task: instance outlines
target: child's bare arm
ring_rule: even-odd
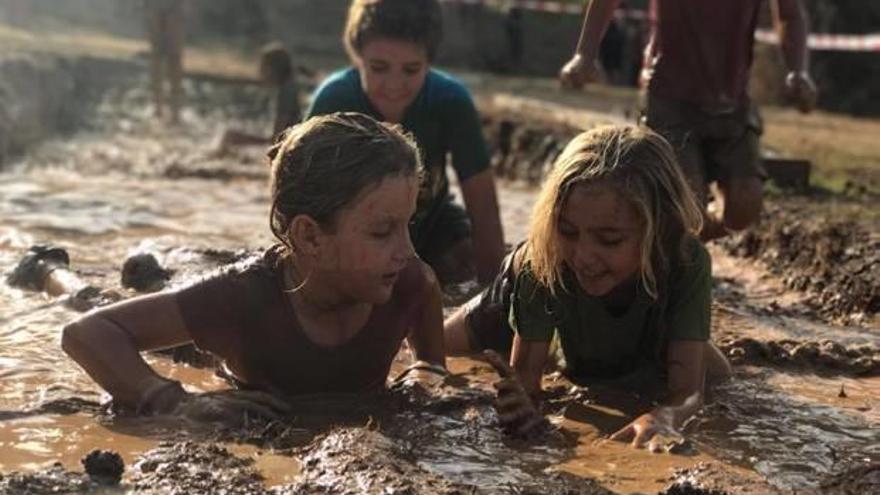
[[[146,396],[158,391],[171,382],[161,377],[152,370],[140,355],[140,351],[170,347],[192,341],[181,316],[173,293],[162,293],[142,297],[110,306],[89,314],[65,327],[62,336],[62,348],[72,358],[121,405],[137,408]]]
[[[656,434],[677,432],[678,428],[699,409],[702,404],[703,390],[706,372],[704,360],[706,341],[671,341],[667,353],[669,395],[660,406],[651,411],[640,416],[612,436],[612,440],[632,440],[632,445],[637,448],[647,444]]]
[[[491,282],[499,270],[505,251],[503,232],[501,224],[493,176],[491,170],[486,170],[469,178],[461,183],[462,195],[473,226],[473,239],[476,265],[478,277],[481,284],[485,285]]]
[[[408,342],[412,349],[416,360],[438,365],[445,367],[445,361],[446,355],[444,346],[442,300],[442,294],[438,280],[429,266],[421,262],[427,288],[420,313],[420,317],[408,337]]]

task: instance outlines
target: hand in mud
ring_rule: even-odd
[[[500,423],[509,431],[520,436],[526,436],[534,431],[539,427],[546,425],[545,419],[536,406],[522,384],[514,370],[495,352],[490,350],[484,352],[484,356],[487,361],[497,372],[501,379],[493,385],[497,391],[497,397],[493,405],[497,411]]]
[[[424,361],[417,361],[410,366],[396,377],[390,387],[395,390],[405,390],[418,387],[425,391],[429,391],[442,386],[449,372],[442,366]]]
[[[647,443],[650,451],[655,452],[663,450],[662,443],[670,443],[661,441],[671,437],[678,441],[682,439],[681,435],[672,427],[671,414],[667,414],[663,408],[659,408],[651,412],[641,415],[625,427],[611,435],[610,440],[619,441],[631,441],[631,445],[635,448],[642,448]]]
[[[785,79],[785,95],[787,99],[795,104],[800,112],[805,113],[812,111],[815,106],[817,99],[817,88],[808,73],[804,72],[790,72]]]
[[[258,417],[273,420],[280,419],[291,411],[290,405],[284,401],[270,394],[259,391],[228,390],[224,391],[189,395],[179,403],[173,412],[174,415],[181,416],[196,422],[219,423],[231,426],[238,426],[245,422],[247,418]]]
[[[603,70],[596,59],[591,63],[580,54],[576,54],[564,65],[560,71],[559,76],[560,81],[563,87],[569,89],[578,89],[591,82],[600,82],[604,80]]]

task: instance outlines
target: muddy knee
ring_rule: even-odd
[[[724,226],[730,230],[742,230],[758,221],[763,207],[763,183],[760,178],[754,177],[730,179],[721,185],[724,204],[723,218]]]

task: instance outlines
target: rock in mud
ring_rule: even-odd
[[[6,280],[9,285],[36,291],[42,291],[44,282],[46,278],[52,270],[60,268],[68,268],[70,264],[70,259],[66,250],[59,247],[47,245],[35,245],[30,248],[10,274],[7,275]]]
[[[115,485],[119,483],[123,475],[125,466],[123,460],[119,454],[113,451],[96,450],[91,452],[85,457],[81,461],[86,472],[93,481],[103,485]]]
[[[128,257],[123,264],[121,275],[121,283],[123,287],[130,288],[140,292],[155,292],[161,290],[170,278],[171,272],[162,267],[154,254],[150,253],[137,253]]]

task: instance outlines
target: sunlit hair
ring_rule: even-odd
[[[368,116],[352,112],[346,112],[314,117],[285,131],[268,153],[271,167],[270,182],[271,201],[270,226],[273,234],[286,248],[286,254],[297,253],[289,234],[290,223],[297,215],[308,215],[327,231],[334,230],[339,211],[348,206],[367,188],[378,185],[384,178],[402,176],[419,176],[421,165],[415,142],[412,137],[404,133],[400,126],[379,122]]]
[[[411,42],[424,47],[429,61],[434,61],[442,36],[442,12],[438,0],[352,0],[349,10],[343,36],[343,42],[350,59],[355,60],[360,57],[361,50],[371,39],[382,38]]]
[[[642,224],[640,275],[645,290],[654,300],[658,298],[658,281],[664,280],[673,262],[686,256],[687,240],[698,234],[702,226],[701,210],[678,165],[672,148],[662,137],[647,128],[631,126],[605,126],[581,133],[568,144],[557,159],[541,190],[534,209],[522,262],[527,262],[537,280],[554,295],[559,287],[567,291],[562,279],[563,263],[558,228],[560,213],[569,193],[575,186],[602,183],[614,188],[623,198],[631,202],[640,217]]]

